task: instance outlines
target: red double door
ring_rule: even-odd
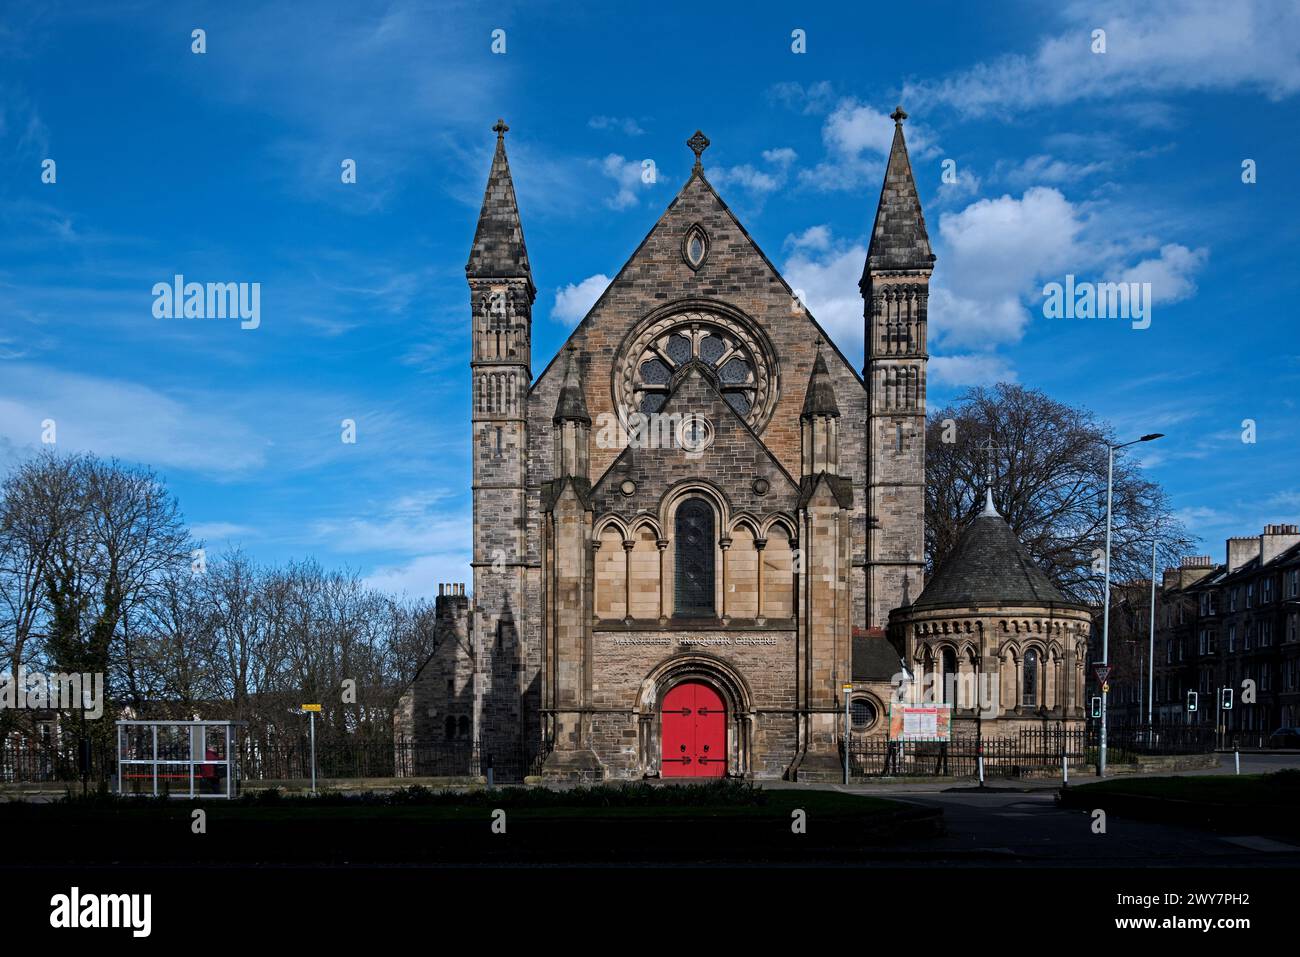
[[[661,774],[665,777],[723,777],[726,770],[726,718],[724,702],[716,690],[703,682],[687,681],[674,686],[664,698],[662,709],[662,749]]]

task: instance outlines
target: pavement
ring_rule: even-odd
[[[982,790],[974,782],[946,780],[932,783],[859,783],[831,786],[840,792],[878,795],[912,805],[943,810],[947,832],[942,836],[917,839],[880,851],[875,857],[892,866],[986,867],[992,865],[1043,867],[1127,867],[1292,868],[1300,866],[1300,846],[1250,831],[1250,820],[1243,820],[1240,832],[1218,834],[1198,829],[1107,815],[1103,832],[1094,831],[1094,813],[1056,807],[1061,780],[1013,781],[995,780]],[[1300,765],[1300,754],[1241,754],[1241,773],[1263,773]],[[1139,776],[1154,777],[1235,773],[1233,754],[1221,754],[1219,768],[1179,772],[1150,772]],[[1071,774],[1072,785],[1098,781],[1094,774]],[[764,787],[813,787],[773,781]],[[1124,774],[1126,780],[1140,775]]]

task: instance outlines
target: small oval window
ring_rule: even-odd
[[[702,230],[697,226],[691,228],[687,235],[684,250],[686,260],[693,269],[698,269],[702,264],[707,256],[708,248],[707,240]]]

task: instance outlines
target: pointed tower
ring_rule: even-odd
[[[921,592],[924,560],[925,441],[928,285],[934,261],[901,126],[908,115],[899,106],[891,116],[896,126],[860,287],[864,302],[866,352],[868,477],[867,586],[867,629],[885,628],[890,610],[903,604],[903,595]]]
[[[833,475],[839,475],[838,452],[838,421],[840,414],[829,373],[821,351],[820,338],[801,416],[802,448],[802,475],[813,476],[823,472]]]
[[[801,672],[798,676],[799,754],[791,770],[798,781],[837,781],[842,773],[839,718],[845,710],[840,688],[851,676],[852,594],[848,570],[851,566],[854,495],[851,480],[839,474],[839,422],[841,415],[819,340],[801,415],[801,472],[798,514],[805,569],[799,577]]]
[[[551,480],[542,487],[543,555],[546,572],[546,642],[542,700],[548,723],[544,733],[554,745],[541,770],[545,779],[553,781],[589,782],[602,779],[605,771],[591,746],[591,695],[592,653],[589,631],[593,616],[592,586],[593,512],[590,504],[589,447],[590,421],[575,346],[567,346],[563,379],[552,420],[555,438]]]
[[[472,308],[472,406],[474,629],[479,674],[474,733],[481,736],[483,755],[518,755],[521,729],[522,661],[517,624],[525,606],[526,548],[526,474],[527,434],[525,403],[531,380],[531,310],[535,293],[504,141],[507,125],[498,119],[496,149],[466,270]]]

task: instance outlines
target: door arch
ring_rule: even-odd
[[[661,711],[662,726],[661,773],[662,777],[724,777],[727,770],[727,721],[726,704],[721,694],[710,684],[696,680],[686,680],[675,685],[664,695]]]

